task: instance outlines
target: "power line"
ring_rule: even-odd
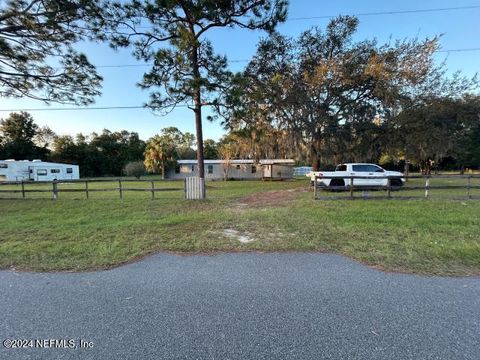
[[[359,17],[374,16],[391,15],[406,14],[418,13],[439,12],[466,10],[479,9],[480,5],[472,5],[470,6],[461,6],[453,7],[435,8],[417,9],[409,10],[387,11],[375,12],[371,12],[351,14],[343,14],[347,15]],[[284,22],[295,21],[309,20],[324,19],[329,19],[334,18],[340,15],[340,14],[336,15],[327,15],[317,16],[301,17],[297,17],[287,18]],[[152,26],[139,26],[138,29],[152,29]]]
[[[77,111],[100,110],[114,110],[137,109],[152,109],[147,106],[143,105],[132,105],[128,106],[106,106],[78,107],[64,107],[48,108],[50,107],[42,108],[28,108],[6,109],[0,109],[0,112],[21,112],[50,111]],[[189,108],[193,109],[193,104],[177,104],[170,107],[175,108]],[[283,103],[292,105],[301,104],[300,102],[296,101],[290,101],[284,100]],[[273,105],[268,103],[257,103],[257,105]],[[165,106],[166,109],[171,106]],[[207,106],[207,104],[203,104],[203,106]]]
[[[116,68],[137,67],[142,67],[151,66],[154,64],[152,63],[148,63],[144,64],[120,64],[114,65],[116,64],[108,65],[99,65],[95,67],[97,68]],[[459,52],[467,52],[480,51],[480,47],[476,48],[468,48],[448,49],[440,50],[434,51],[438,53]],[[234,60],[228,60],[229,62],[234,63],[247,62],[251,60],[249,59],[236,59]]]
[[[349,14],[349,15],[358,17],[367,16],[376,16],[387,15],[406,14],[419,13],[452,11],[474,9],[479,9],[480,5],[473,5],[471,6],[463,6],[439,8],[417,9],[411,10],[389,11],[363,13]],[[0,112],[33,111],[74,111],[97,110],[128,109],[144,109],[147,107],[140,105],[135,105],[131,106],[116,106],[94,107],[75,107],[53,108],[41,108],[19,109],[0,109]],[[322,16],[300,17],[289,18],[285,21],[295,21],[321,19],[329,19],[337,17],[339,15],[324,15]],[[121,64],[115,65],[98,65],[97,68],[118,68],[150,66],[154,64]],[[480,51],[480,48],[461,48],[457,49],[436,50],[438,53],[461,52]],[[232,63],[246,62],[251,61],[248,59],[228,60]],[[189,105],[181,105],[181,104],[176,107],[186,107]],[[138,27],[142,29],[147,27]]]
[[[448,7],[440,8],[416,9],[410,10],[388,11],[350,14],[351,16],[355,16],[359,17],[364,16],[379,16],[384,15],[407,14],[415,13],[438,12],[453,11],[475,9],[480,9],[480,5],[473,5],[469,6]],[[337,17],[339,15],[325,15],[321,16],[301,17],[288,18],[286,21],[298,21],[302,20],[323,19],[329,19]],[[153,64],[122,64],[118,65],[100,65],[96,68],[111,68],[134,67],[141,67],[150,66]],[[479,51],[480,48],[468,48],[464,49],[436,50],[436,52],[460,52]],[[230,63],[248,62],[250,60],[242,59],[235,60],[229,60]],[[138,27],[141,28],[150,28],[148,27]]]
[[[461,49],[454,49],[438,50],[435,52],[465,52],[476,51],[480,51],[480,48],[465,48]]]
[[[451,7],[437,8],[417,9],[409,10],[389,11],[375,12],[371,12],[351,14],[324,15],[320,16],[298,17],[287,18],[284,22],[294,21],[313,20],[330,19],[335,18],[341,15],[346,15],[358,17],[378,16],[387,15],[392,15],[411,14],[418,13],[439,12],[480,9],[480,5],[473,5],[469,6],[463,6]],[[137,29],[153,29],[153,26],[138,26]]]
[[[470,6],[462,6],[454,7],[436,8],[420,9],[408,10],[392,11],[374,12],[364,13],[350,14],[351,16],[355,16],[359,17],[364,16],[377,16],[384,15],[407,14],[416,13],[437,12],[452,11],[459,10],[476,9],[480,8],[480,5],[474,5]],[[300,17],[289,18],[285,21],[313,20],[311,19],[328,19],[337,17],[339,15],[326,15],[322,16]]]

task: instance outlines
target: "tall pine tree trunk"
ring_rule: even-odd
[[[202,119],[201,107],[200,98],[200,91],[197,92],[199,93],[195,95],[194,102],[195,124],[196,128],[197,148],[197,156],[198,172],[198,176],[203,179],[205,178],[204,171],[204,159],[203,142]]]
[[[194,47],[192,54],[192,60],[194,83],[195,88],[194,89],[193,99],[194,103],[195,125],[196,127],[197,149],[197,154],[198,176],[200,178],[204,181],[205,177],[204,168],[204,160],[203,141],[202,118],[201,88],[200,90],[201,77],[198,62],[198,48]],[[205,189],[203,189],[201,199],[205,198]]]

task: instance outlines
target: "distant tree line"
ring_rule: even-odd
[[[106,130],[99,134],[93,133],[86,135],[80,133],[73,137],[69,135],[58,135],[47,127],[38,127],[29,113],[11,113],[7,118],[0,121],[0,159],[6,159],[27,160],[40,159],[44,161],[60,162],[78,164],[80,168],[81,176],[85,177],[108,176],[118,176],[122,174],[123,169],[128,162],[143,160],[143,156],[145,148],[145,142],[139,138],[138,133],[125,131],[113,132]]]
[[[195,137],[189,132],[184,133],[174,127],[163,128],[160,133],[145,141],[140,139],[138,133],[124,130],[115,132],[105,129],[99,134],[94,132],[87,135],[80,133],[75,136],[57,134],[47,126],[39,127],[34,121],[33,117],[27,112],[18,112],[0,120],[0,159],[30,160],[37,159],[48,161],[77,164],[80,168],[81,177],[119,176],[123,175],[140,176],[147,172],[163,175],[167,169],[175,167],[177,159],[195,159]],[[217,144],[213,139],[207,139],[204,143],[206,159],[218,159]]]
[[[395,126],[376,117],[365,128],[365,132],[359,132],[346,138],[342,149],[330,157],[323,155],[321,168],[329,168],[339,162],[354,161],[365,161],[379,163],[389,168],[403,170],[407,158],[412,170],[453,169],[480,168],[480,96],[465,96],[455,100],[441,99],[436,102],[401,112],[394,119],[403,126]],[[195,159],[195,137],[189,132],[183,132],[175,127],[164,128],[156,135],[144,142],[137,133],[124,130],[115,132],[105,129],[100,133],[69,135],[58,135],[48,127],[39,127],[28,112],[12,113],[0,122],[0,159],[32,160],[39,159],[47,161],[79,164],[81,177],[121,176],[126,175],[139,177],[147,172],[164,175],[168,169],[175,168],[178,159]],[[298,165],[310,165],[310,149],[291,132],[277,128],[271,124],[258,122],[256,127],[233,129],[217,142],[209,138],[204,141],[205,159],[222,159],[226,161],[243,158],[259,160],[263,158],[294,158]],[[342,139],[337,139],[339,146]]]

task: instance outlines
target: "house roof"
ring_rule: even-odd
[[[281,164],[285,164],[294,165],[295,161],[292,159],[263,159],[258,162],[262,165]],[[228,161],[231,164],[256,164],[255,160],[251,159],[233,159]],[[181,165],[193,165],[197,164],[197,160],[178,160],[177,163]],[[223,164],[227,161],[218,159],[216,160],[205,160],[204,163],[207,164]]]
[[[67,166],[79,166],[74,164],[62,163],[46,162],[39,160],[32,160],[34,161],[26,160],[21,160],[8,159],[4,160],[0,160],[1,163],[14,164],[24,164],[30,166],[60,166],[58,165]]]
[[[295,163],[296,162],[292,159],[263,159],[258,162],[263,165],[279,164],[283,164],[294,165]]]
[[[253,160],[229,160],[230,164],[253,164],[256,162]],[[177,160],[177,163],[180,164],[191,165],[195,165],[197,164],[197,160]],[[206,164],[223,164],[227,161],[223,160],[204,160],[205,165]]]

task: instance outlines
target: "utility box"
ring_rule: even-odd
[[[204,179],[202,179],[198,177],[187,177],[184,184],[185,186],[185,198],[189,200],[201,200],[205,199],[205,184]]]

